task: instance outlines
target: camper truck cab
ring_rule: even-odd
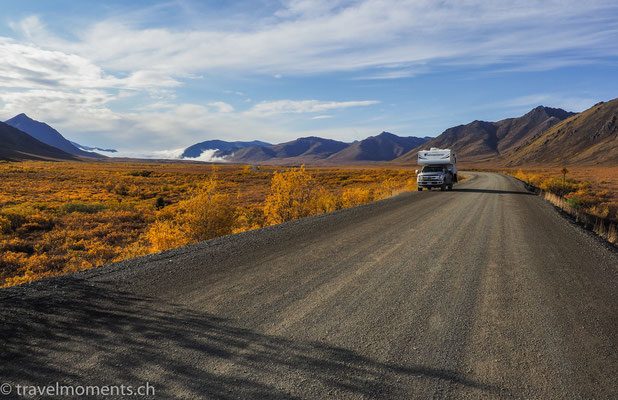
[[[417,185],[419,192],[425,188],[430,189],[434,187],[438,187],[443,191],[447,189],[452,190],[453,183],[457,182],[457,158],[455,152],[449,149],[444,149],[432,148],[429,150],[421,150],[418,154],[418,165],[423,167],[420,173],[417,169]]]

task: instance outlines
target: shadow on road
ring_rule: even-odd
[[[483,193],[500,194],[512,194],[529,195],[533,195],[535,194],[527,191],[514,191],[502,190],[486,189],[464,188],[453,188],[453,192]]]
[[[353,351],[316,342],[305,342],[267,335],[234,325],[231,321],[151,298],[140,297],[105,286],[67,277],[55,288],[37,291],[37,284],[31,286],[26,299],[20,291],[0,293],[0,315],[2,319],[0,330],[2,381],[17,384],[47,384],[58,381],[62,384],[85,385],[140,385],[148,381],[156,390],[156,398],[265,398],[280,399],[339,397],[343,396],[379,398],[405,397],[409,389],[401,383],[406,377],[419,381],[436,380],[496,394],[502,389],[470,380],[453,371],[410,365],[398,365],[375,361]]]

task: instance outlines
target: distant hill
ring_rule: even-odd
[[[309,163],[322,160],[346,148],[350,144],[334,140],[315,137],[304,137],[292,141],[270,146],[256,146],[250,147],[234,152],[219,152],[215,155],[226,157],[227,160],[234,162],[259,162],[270,161],[276,163],[282,162],[289,163]]]
[[[79,160],[74,156],[57,148],[44,143],[36,139],[24,132],[7,124],[0,122],[0,159],[4,160],[17,161],[26,159],[37,160]]]
[[[226,154],[230,154],[241,149],[254,146],[270,146],[270,143],[259,141],[244,142],[240,141],[231,142],[219,140],[207,140],[209,141],[200,142],[186,148],[180,158],[199,158],[205,150],[215,150],[223,152]]]
[[[382,133],[351,144],[342,150],[328,157],[326,161],[330,163],[341,164],[362,161],[390,161],[425,143],[431,138],[427,137],[423,138],[413,137],[401,137],[388,132],[382,132]]]
[[[97,153],[84,151],[78,148],[60,134],[57,130],[46,124],[32,119],[25,114],[22,113],[4,122],[5,123],[26,133],[38,140],[46,144],[62,150],[67,153],[83,157],[98,158],[104,158],[106,157]]]
[[[474,121],[468,124],[449,128],[437,137],[412,150],[395,160],[395,162],[416,162],[418,150],[434,147],[454,149],[458,154],[459,159],[473,162],[484,161],[494,161],[500,158],[501,154],[508,152],[533,137],[575,114],[561,109],[539,106],[520,117],[507,119],[496,122]]]
[[[562,165],[575,164],[591,164],[618,165],[618,98],[607,102],[602,102],[579,114],[575,115],[556,124],[550,128],[531,137],[525,142],[511,149],[511,151],[504,155],[506,165],[513,166],[519,165],[548,164],[558,164]]]

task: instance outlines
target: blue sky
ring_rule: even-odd
[[[285,141],[310,134],[351,142],[386,130],[404,136],[437,136],[446,128],[478,119],[495,120],[522,115],[538,104],[580,112],[596,103],[618,97],[618,4],[614,1],[487,1],[475,0],[441,1],[417,0],[345,1],[341,0],[165,1],[0,1],[0,120],[23,112],[55,127],[68,138],[83,144],[118,148],[131,155],[174,156],[182,148],[206,139]]]

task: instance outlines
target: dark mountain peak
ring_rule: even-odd
[[[302,137],[292,141],[285,143],[293,143],[297,142],[310,143],[345,143],[340,141],[332,139],[325,138],[314,136],[309,136],[305,137]]]
[[[57,160],[61,159],[68,160],[78,160],[74,156],[59,149],[41,142],[25,132],[8,124],[0,122],[0,159],[5,160],[21,160],[25,159],[46,160]]]
[[[392,133],[385,131],[384,131],[377,135],[377,137],[389,138],[396,137],[400,137]]]
[[[30,117],[24,113],[21,113],[6,121],[4,122],[12,126],[16,124],[28,124],[37,125],[43,127],[48,127],[53,130],[49,125],[43,122],[41,122]],[[30,133],[26,131],[26,133]]]
[[[6,121],[5,123],[26,133],[39,141],[73,155],[97,158],[105,158],[105,156],[92,152],[88,152],[80,149],[74,145],[60,134],[59,132],[47,124],[42,122],[37,121],[29,117],[24,112]]]
[[[538,116],[547,118],[552,117],[559,119],[557,120],[562,120],[576,114],[576,113],[566,111],[560,108],[556,108],[548,107],[540,105],[536,107],[522,117],[522,118],[529,117],[533,117]]]
[[[485,127],[492,126],[493,124],[493,123],[481,120],[475,120],[469,124],[468,125],[468,126],[475,127]],[[464,126],[466,126],[465,124]]]

